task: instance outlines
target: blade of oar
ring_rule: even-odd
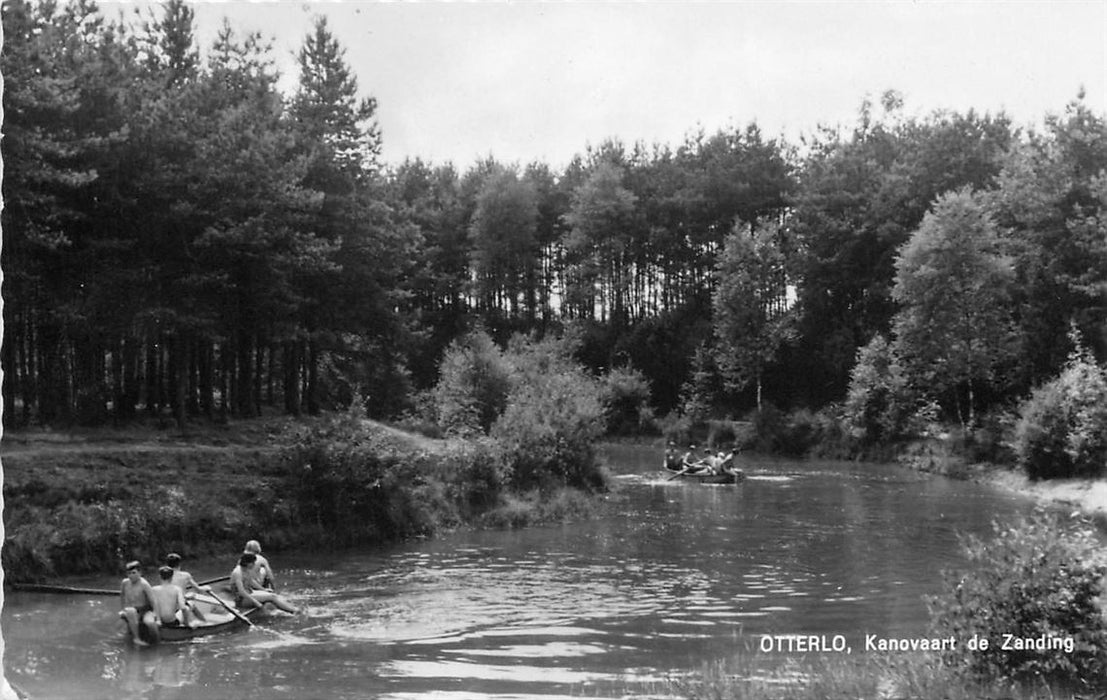
[[[206,600],[210,603],[212,598],[233,615],[240,620],[247,623],[251,627],[255,626],[253,622],[248,618],[232,608],[219,596],[212,593],[209,598],[199,595],[194,596],[198,599]]]

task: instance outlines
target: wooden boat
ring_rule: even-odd
[[[720,473],[706,472],[683,472],[679,469],[674,469],[666,464],[666,470],[675,474],[679,474],[679,479],[690,480],[705,484],[733,484],[745,478],[745,474],[741,470],[735,469],[726,470]]]
[[[193,606],[206,618],[198,622],[197,627],[177,626],[161,626],[159,635],[161,643],[185,641],[197,637],[224,632],[246,627],[247,623],[213,601],[198,597],[192,601]],[[263,608],[255,608],[238,612],[245,618],[251,619],[261,616]],[[149,637],[149,633],[145,626],[140,625],[140,635],[145,642],[153,644],[157,642]],[[128,627],[125,634],[130,639],[130,632]],[[234,608],[233,603],[227,602]]]

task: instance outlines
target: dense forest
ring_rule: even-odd
[[[376,102],[362,91],[326,21],[318,18],[299,49],[296,88],[284,95],[266,39],[225,25],[211,46],[197,46],[190,7],[171,0],[155,13],[108,20],[91,2],[4,0],[3,401],[5,426],[93,424],[152,416],[175,421],[325,411],[363,395],[370,415],[391,418],[415,410],[436,381],[445,348],[465,332],[479,328],[501,344],[514,334],[578,334],[580,361],[595,372],[625,367],[648,379],[655,410],[738,416],[759,405],[815,409],[845,401],[860,357],[872,368],[894,353],[896,367],[950,420],[1012,402],[1061,372],[1078,337],[1101,362],[1107,352],[1107,122],[1076,97],[1034,127],[1018,127],[1005,115],[942,112],[910,117],[898,92],[862,99],[855,125],[822,127],[795,144],[765,135],[756,124],[690,134],[679,144],[624,144],[616,138],[588,146],[564,168],[483,160],[466,168],[417,160],[382,164]]]

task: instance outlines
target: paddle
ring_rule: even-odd
[[[673,480],[686,473],[695,465],[689,464],[681,471],[674,474],[665,481]]]
[[[251,627],[255,626],[253,622],[243,615],[229,606],[221,597],[213,593],[209,595],[230,613],[240,620],[247,623]],[[199,594],[194,597],[211,602],[211,599],[203,597],[204,594]]]
[[[65,586],[29,583],[8,582],[12,589],[17,591],[51,593],[85,595],[118,596],[120,592],[118,589],[107,589]],[[229,575],[201,582],[199,585],[207,585],[228,581]]]
[[[118,589],[112,590],[106,589],[73,587],[39,584],[10,582],[9,584],[13,590],[32,592],[91,595],[117,596],[121,593]]]

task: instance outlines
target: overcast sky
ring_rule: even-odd
[[[237,30],[257,30],[274,40],[274,53],[290,87],[295,79],[293,57],[316,15],[327,15],[365,94],[377,98],[385,162],[418,156],[439,164],[448,160],[464,170],[482,155],[522,164],[538,159],[556,167],[606,138],[676,145],[693,129],[714,130],[756,121],[769,136],[782,135],[794,142],[820,124],[852,126],[862,100],[891,88],[903,93],[909,114],[925,114],[938,109],[1007,113],[1020,125],[1040,123],[1046,113],[1060,113],[1083,86],[1086,103],[1099,114],[1107,113],[1107,2],[1100,0],[905,2],[467,2],[195,2],[198,38],[207,45],[225,15]],[[104,12],[114,17],[119,3],[102,1]]]

